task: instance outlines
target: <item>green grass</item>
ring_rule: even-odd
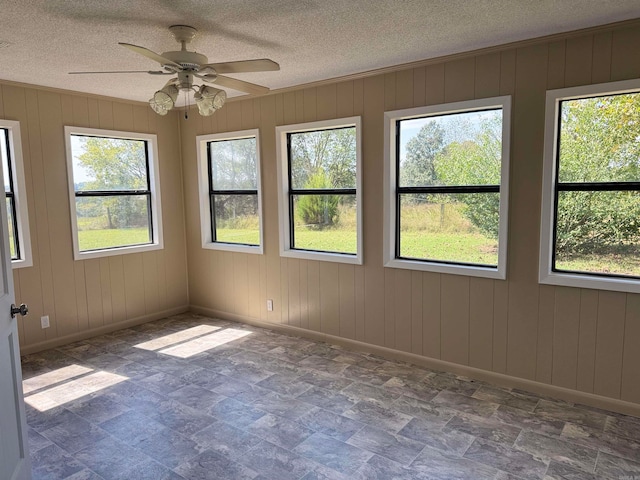
[[[624,255],[616,252],[607,254],[603,253],[583,255],[576,255],[569,258],[556,258],[556,269],[561,270],[596,273],[626,275],[640,277],[640,252],[628,253]]]
[[[407,258],[427,259],[438,261],[448,261],[488,265],[498,265],[497,242],[490,239],[480,234],[466,233],[437,233],[415,232],[403,232],[401,242],[401,256]]]
[[[88,230],[79,230],[78,234],[79,240],[79,247],[80,251],[84,251],[93,250],[131,245],[135,245],[149,243],[149,229],[144,228],[112,229]]]
[[[217,241],[221,242],[242,244],[255,245],[259,245],[260,241],[259,231],[257,229],[217,228],[216,231],[216,237]]]

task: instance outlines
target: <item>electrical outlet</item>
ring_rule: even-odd
[[[267,301],[267,310],[269,311],[273,311],[273,300],[269,299]]]
[[[47,315],[41,317],[41,327],[42,329],[49,328],[50,326],[49,316]]]

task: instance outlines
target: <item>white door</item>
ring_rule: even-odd
[[[17,316],[12,318],[11,310],[14,299],[14,289],[7,228],[7,212],[5,207],[0,207],[0,368],[0,480],[31,480],[31,472],[25,416],[17,325]],[[2,185],[2,172],[0,168],[0,185]]]

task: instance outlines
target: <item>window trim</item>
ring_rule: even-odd
[[[259,254],[264,254],[264,233],[262,199],[262,185],[259,128],[238,131],[226,132],[196,136],[196,143],[198,170],[199,200],[200,214],[201,244],[203,249],[220,250],[242,253]],[[256,169],[259,231],[260,245],[237,244],[215,241],[213,239],[213,215],[210,198],[210,181],[208,144],[213,141],[237,140],[255,137],[256,145]]]
[[[159,160],[157,140],[157,135],[153,134],[69,126],[64,127],[66,150],[67,174],[69,194],[74,261],[80,260],[159,250],[164,248],[163,236],[159,168]],[[71,139],[72,135],[100,137],[129,140],[137,140],[146,142],[148,181],[150,192],[150,208],[152,243],[115,247],[86,251],[79,251],[79,244],[76,205],[76,193],[74,187],[73,162]]]
[[[640,293],[640,279],[634,279],[615,276],[607,276],[596,273],[586,273],[553,271],[554,242],[555,226],[555,193],[557,189],[557,162],[559,118],[559,109],[562,101],[576,99],[628,93],[640,93],[640,79],[629,80],[550,90],[546,94],[545,119],[545,137],[544,148],[540,240],[539,275],[539,283],[551,285],[598,289],[634,293]]]
[[[279,231],[280,256],[301,259],[326,261],[340,263],[362,265],[363,261],[362,214],[362,159],[361,136],[361,116],[349,117],[287,125],[276,126],[277,177],[278,181]],[[301,133],[320,130],[327,130],[354,127],[356,131],[356,220],[357,250],[356,254],[295,249],[291,247],[291,219],[289,205],[290,186],[289,181],[289,166],[287,134],[292,133]]]
[[[386,267],[498,279],[502,280],[506,279],[507,265],[509,182],[511,122],[511,95],[503,96],[391,111],[384,112],[384,162],[384,218],[383,263]],[[456,114],[487,110],[493,108],[502,108],[502,149],[501,172],[499,190],[500,194],[498,248],[498,267],[492,267],[444,261],[396,258],[397,238],[397,155],[396,126],[398,121],[415,118]]]
[[[30,230],[27,198],[24,169],[24,159],[22,149],[22,141],[20,125],[18,121],[0,119],[0,129],[4,129],[8,130],[9,167],[13,182],[13,194],[15,206],[15,223],[17,226],[17,235],[20,253],[20,258],[10,261],[13,269],[29,267],[33,266],[33,261]]]

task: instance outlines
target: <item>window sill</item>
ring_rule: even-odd
[[[152,243],[154,244],[149,244],[130,246],[117,247],[101,250],[95,250],[82,252],[76,251],[74,253],[74,260],[78,261],[82,260],[100,258],[104,257],[115,256],[159,250],[163,249],[163,244],[159,243]]]
[[[387,260],[384,267],[413,270],[459,275],[487,278],[503,280],[506,278],[506,272],[504,268],[496,268],[480,266],[459,265],[439,263],[430,261],[419,261],[400,259]]]
[[[236,244],[220,242],[207,242],[202,244],[202,249],[213,250],[227,251],[239,253],[256,254],[264,254],[262,245],[248,245]]]
[[[285,250],[281,250],[280,255],[282,257],[294,258],[307,260],[324,261],[339,263],[358,265],[362,265],[362,255],[321,252],[293,249],[287,249]]]
[[[11,263],[12,269],[16,269],[23,268],[32,267],[33,263],[31,259],[19,259],[17,260],[12,260]]]
[[[640,280],[615,277],[610,277],[573,273],[548,272],[540,273],[539,284],[595,289],[631,293],[640,293]]]

